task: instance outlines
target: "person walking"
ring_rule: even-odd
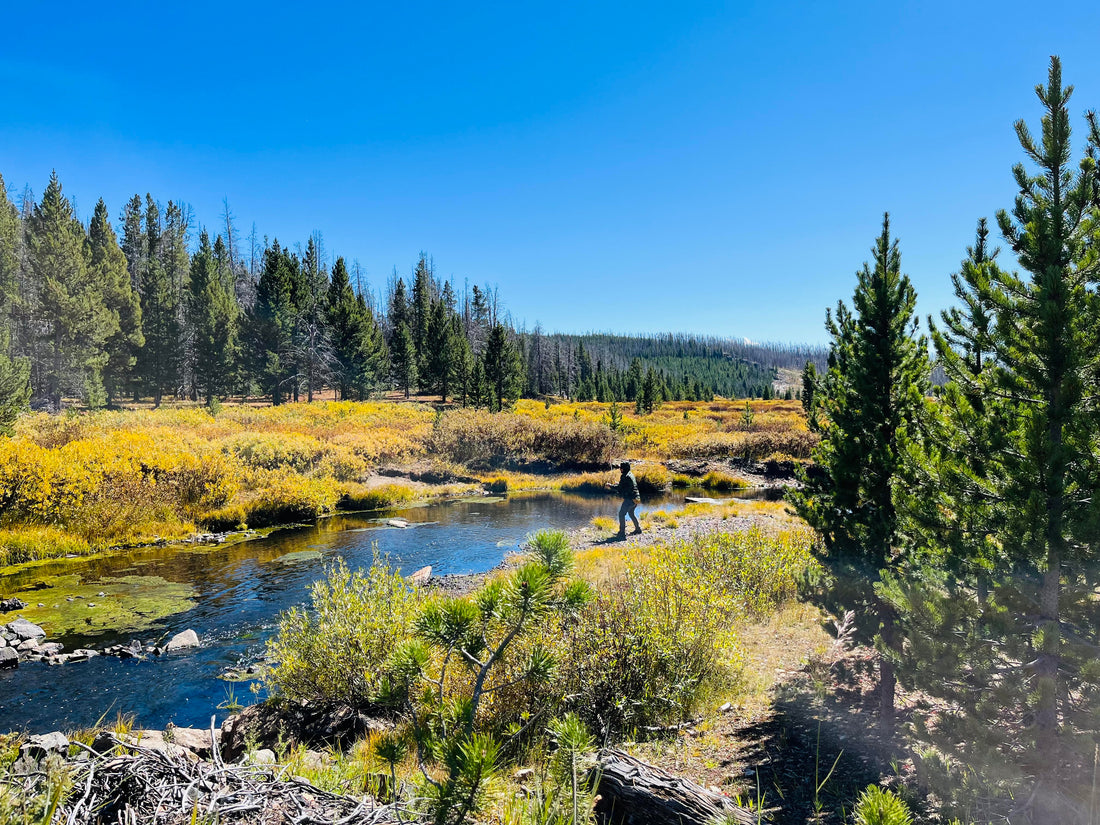
[[[624,461],[619,466],[621,477],[616,488],[623,500],[619,513],[619,528],[618,539],[626,539],[626,517],[628,514],[635,528],[633,534],[642,534],[642,527],[636,515],[636,509],[640,502],[640,497],[638,485],[629,463]]]

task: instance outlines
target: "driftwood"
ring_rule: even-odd
[[[608,749],[601,753],[598,770],[599,774],[597,813],[602,821],[615,825],[707,825],[715,821],[755,825],[759,821],[756,814],[734,804],[726,797],[688,780],[678,778],[654,766],[641,761],[620,750]]]
[[[243,823],[269,825],[292,823],[296,825],[378,825],[385,823],[414,822],[415,816],[401,812],[396,804],[381,805],[368,796],[359,799],[327,792],[271,767],[223,763],[215,747],[213,763],[189,758],[180,753],[141,747],[115,739],[114,743],[129,752],[117,753],[120,748],[101,754],[87,747],[89,759],[77,763],[70,792],[60,805],[53,821],[70,825],[128,825],[139,823],[183,825],[194,822]]]

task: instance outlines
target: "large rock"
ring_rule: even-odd
[[[19,655],[17,651],[10,647],[0,648],[0,669],[8,669],[18,667],[19,661]]]
[[[26,608],[28,604],[17,598],[6,599],[0,600],[0,612],[10,612],[16,610],[21,610]]]
[[[46,634],[42,628],[32,623],[24,618],[20,617],[6,625],[7,629],[22,641],[30,639],[40,639],[45,638]]]
[[[205,759],[211,758],[213,754],[211,744],[211,731],[194,728],[172,727],[164,732],[169,741],[186,749]],[[214,742],[221,742],[221,730],[216,728],[214,732]]]
[[[56,731],[50,733],[31,736],[20,748],[21,755],[37,760],[51,753],[67,754],[69,746],[69,741],[65,735]]]
[[[165,647],[165,651],[172,651],[199,646],[199,638],[196,632],[192,629],[188,629],[172,637]]]
[[[428,565],[417,570],[408,577],[409,582],[415,586],[424,586],[431,580],[432,574],[432,566]]]
[[[223,758],[227,761],[235,761],[244,755],[249,745],[260,748],[293,747],[300,744],[310,747],[334,747],[343,749],[370,732],[380,732],[393,727],[391,723],[372,717],[345,705],[322,703],[285,701],[278,703],[265,703],[245,708],[241,713],[226,719],[222,726],[221,746]]]
[[[164,732],[155,730],[138,730],[131,732],[122,738],[125,744],[144,748],[164,753],[170,756],[181,756],[191,761],[196,761],[200,758],[192,751],[173,741],[168,741],[172,736],[166,737]]]

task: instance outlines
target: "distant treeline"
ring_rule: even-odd
[[[199,228],[188,206],[135,195],[123,206],[116,229],[101,198],[87,224],[80,222],[55,173],[39,201],[27,189],[16,203],[0,180],[0,404],[9,416],[27,403],[56,410],[70,397],[96,408],[130,400],[175,398],[212,401],[230,396],[268,398],[274,403],[303,399],[334,389],[341,398],[354,399],[393,389],[497,409],[519,395],[630,402],[643,411],[667,399],[708,399],[716,395],[770,397],[777,367],[800,367],[808,360],[824,362],[824,350],[681,335],[633,336],[594,334],[576,336],[517,331],[494,288],[456,285],[435,275],[431,260],[421,254],[408,281],[394,273],[383,296],[373,297],[357,264],[327,257],[319,232],[292,249],[251,232],[243,242],[227,205],[216,235]]]

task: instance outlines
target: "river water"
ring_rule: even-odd
[[[537,530],[550,528],[571,530],[586,524],[596,515],[615,516],[618,500],[551,493],[442,502],[386,512],[384,518],[401,517],[410,523],[405,530],[386,525],[377,513],[341,515],[321,520],[314,526],[281,530],[261,539],[211,548],[147,548],[108,558],[67,561],[66,572],[79,574],[85,583],[127,575],[156,576],[193,585],[195,607],[160,620],[153,628],[137,634],[68,635],[52,638],[71,650],[78,647],[100,647],[137,638],[149,643],[191,627],[202,639],[200,648],[156,658],[123,660],[106,656],[59,666],[29,662],[12,671],[0,671],[0,730],[23,730],[32,733],[89,726],[101,719],[111,721],[120,713],[134,716],[139,727],[163,728],[166,723],[190,727],[208,727],[214,714],[219,725],[228,712],[218,707],[234,701],[248,705],[263,697],[251,694],[248,683],[231,683],[219,678],[229,668],[259,656],[284,610],[308,602],[308,587],[324,574],[326,566],[341,557],[351,568],[370,566],[376,549],[407,574],[429,563],[435,574],[486,572]],[[641,510],[680,505],[682,494],[646,502]],[[22,596],[31,603],[34,592]]]

